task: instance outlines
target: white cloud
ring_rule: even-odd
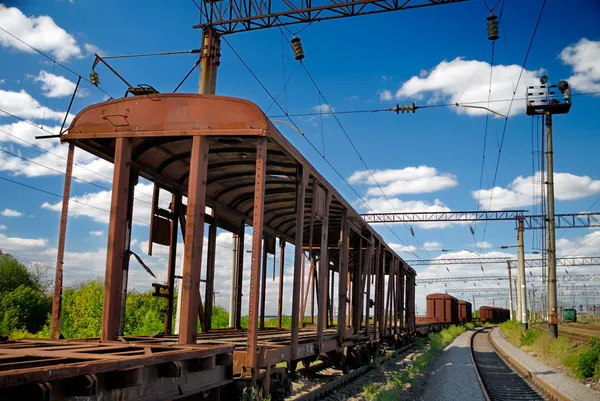
[[[360,97],[356,95],[350,95],[352,96],[345,97],[344,100],[349,101],[355,101],[360,100]]]
[[[443,61],[433,68],[430,72],[423,75],[423,71],[420,72],[420,76],[413,76],[401,86],[395,95],[397,99],[409,98],[414,99],[423,99],[425,94],[432,94],[427,103],[437,102],[454,103],[460,98],[460,103],[478,102],[488,98],[490,66],[486,61],[468,60],[458,57],[451,61]],[[511,99],[515,84],[522,67],[518,65],[495,65],[493,69],[491,101],[498,100]],[[543,70],[524,70],[516,93],[524,93],[526,86],[539,83],[538,76],[542,75]],[[487,111],[479,109],[463,108],[456,107],[456,112],[472,115],[485,115]],[[509,107],[509,102],[496,102],[489,108],[506,115]],[[525,102],[514,102],[511,111],[511,115],[519,114],[525,112]]]
[[[441,243],[434,241],[430,242],[426,242],[423,244],[423,248],[428,251],[432,250],[436,250],[441,249],[442,245]]]
[[[334,107],[326,104],[322,104],[311,107],[311,111],[315,112],[316,113],[323,113],[323,117],[328,117],[331,112],[336,110],[335,109]]]
[[[476,247],[480,249],[488,249],[493,247],[494,246],[490,243],[485,241],[483,242],[478,242],[476,243]]]
[[[585,38],[581,38],[576,44],[568,46],[560,52],[559,58],[562,62],[570,66],[574,74],[566,80],[577,90],[582,91],[596,91],[600,90],[600,41],[591,41]]]
[[[600,247],[600,231],[594,231],[583,236],[572,239],[559,238],[556,242],[557,254],[560,256],[569,256],[573,257],[578,256],[596,256]]]
[[[47,244],[47,239],[32,239],[13,237],[9,237],[3,234],[0,234],[0,248],[5,252],[11,253],[12,252],[17,252],[45,247]]]
[[[384,74],[381,78],[382,80],[387,81],[388,80],[388,76],[387,78]]]
[[[2,231],[7,229],[7,226],[3,224],[0,224],[0,230]]]
[[[91,231],[88,233],[92,236],[98,236],[98,237],[103,235],[105,233],[102,231]]]
[[[56,111],[42,105],[24,90],[17,92],[0,90],[0,108],[19,117],[25,118],[51,120],[55,120],[62,121],[65,116],[65,112]],[[68,123],[75,117],[70,113],[66,123]]]
[[[42,88],[45,92],[45,96],[52,98],[71,96],[75,90],[76,84],[63,76],[57,75],[41,70],[38,76],[32,77],[33,81],[42,83]],[[83,97],[90,92],[85,89],[78,89],[77,97]]]
[[[4,84],[5,80],[4,79],[0,79],[0,84]]]
[[[393,98],[391,91],[386,89],[386,90],[381,91],[379,95],[380,95],[380,101],[391,101]]]
[[[24,214],[15,210],[6,208],[1,213],[0,211],[0,215],[7,217],[19,217],[23,215]]]
[[[40,140],[36,140],[34,136],[43,134],[45,133],[35,126],[23,121],[19,121],[11,124],[0,125],[0,142],[12,142],[25,147],[29,147],[34,144],[45,149],[50,149],[54,147],[58,141],[49,139]],[[44,129],[58,135],[60,131],[60,126],[44,127]],[[20,141],[17,137],[22,139],[25,141]]]
[[[480,206],[481,208],[493,210],[527,206],[537,204],[540,199],[539,191],[536,191],[534,198],[534,186],[533,181],[537,187],[541,179],[541,175],[539,171],[534,176],[524,177],[520,176],[513,180],[506,188],[500,187],[494,187],[491,205],[489,199],[492,194],[492,189],[485,189],[473,191],[472,195],[475,200],[479,199]],[[600,192],[600,180],[595,180],[587,176],[579,176],[568,173],[554,173],[555,198],[559,200],[566,201],[580,199]]]
[[[29,177],[36,177],[62,174],[66,168],[66,161],[68,149],[68,145],[64,144],[61,145],[58,141],[44,140],[39,142],[47,145],[54,144],[54,147],[47,148],[48,152],[44,152],[35,157],[30,158],[31,162],[22,159],[18,157],[8,155],[4,153],[0,153],[0,171],[9,171],[16,175],[21,175]],[[98,158],[84,151],[77,149],[74,156],[74,161],[73,174],[77,179],[92,182],[111,182],[113,168],[112,164],[104,160]]]
[[[395,169],[373,170],[370,173],[369,170],[356,171],[349,179],[349,183],[358,184],[365,182],[372,186],[367,190],[367,194],[371,196],[377,196],[381,195],[381,190],[377,185],[378,182],[387,196],[391,196],[402,194],[431,193],[455,187],[459,184],[455,175],[446,173],[441,175],[435,168],[423,165],[416,167],[407,167],[403,169]]]
[[[51,17],[42,15],[37,17],[33,16],[27,17],[16,7],[8,8],[0,3],[0,25],[9,32],[39,50],[51,53],[58,61],[65,61],[74,57],[81,57],[82,52],[74,37],[56,24]],[[34,50],[4,32],[0,32],[0,45],[11,48],[30,53],[34,53]]]
[[[86,55],[92,55],[97,54],[100,56],[106,56],[108,53],[104,50],[97,46],[89,43],[85,43],[84,46],[84,50],[85,48]]]
[[[405,253],[412,254],[416,253],[418,249],[414,246],[410,245],[403,245],[395,243],[390,243],[389,245],[393,250],[397,252],[401,252]],[[414,256],[416,255],[411,255]]]

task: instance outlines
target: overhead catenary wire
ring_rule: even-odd
[[[367,208],[373,212],[376,212],[374,210],[366,201],[353,187],[326,157],[322,153],[306,136],[293,120],[286,112],[279,102],[274,97],[254,72],[240,55],[223,35],[222,39],[227,45],[261,87],[274,102],[284,115],[301,135],[304,138],[317,154],[319,154],[326,163],[336,174],[350,189],[361,201]],[[390,228],[388,224],[384,224],[393,235],[399,240],[402,245],[406,246],[406,243]],[[421,258],[417,255],[409,252],[408,253],[412,254],[418,258]]]
[[[508,110],[504,122],[503,129],[499,146],[494,175],[488,207],[488,209],[491,207],[494,191],[498,174],[502,151],[502,149],[505,138],[508,120],[510,116],[511,109],[514,102],[517,90],[520,82],[533,44],[543,13],[547,0],[544,0],[539,13],[531,38],[520,71],[512,98],[509,104]],[[487,229],[487,220],[484,224],[484,228],[481,242],[484,241]]]
[[[52,61],[73,74],[79,77],[93,86],[97,88],[103,92],[113,100],[113,96],[108,92],[99,86],[94,84],[87,78],[76,72],[70,68],[59,62],[55,59],[26,42],[0,26],[0,30],[4,32],[33,50],[44,57]]]

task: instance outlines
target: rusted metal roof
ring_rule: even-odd
[[[112,162],[116,137],[131,137],[133,144],[132,159],[139,171],[140,176],[157,183],[163,188],[186,195],[187,190],[192,137],[196,135],[208,136],[210,147],[208,158],[207,203],[215,212],[218,226],[234,231],[242,218],[250,224],[253,208],[256,153],[256,138],[263,136],[268,137],[267,167],[265,198],[265,229],[274,232],[292,242],[295,235],[296,188],[300,179],[298,173],[300,165],[307,168],[311,177],[307,190],[305,227],[307,231],[310,222],[315,185],[321,186],[332,192],[329,225],[331,245],[336,247],[344,208],[358,229],[364,234],[369,233],[385,244],[381,237],[366,223],[354,209],[283,136],[256,104],[246,100],[212,95],[184,94],[155,94],[112,100],[90,106],[81,111],[72,122],[62,141],[72,142],[77,146],[97,156]],[[315,237],[312,244],[319,244],[319,239]],[[310,241],[305,234],[305,246]],[[389,252],[394,253],[389,246],[385,246]]]

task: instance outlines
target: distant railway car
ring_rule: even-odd
[[[462,300],[458,300],[458,318],[459,322],[463,323],[467,323],[472,321],[472,305],[470,302]]]
[[[506,321],[510,319],[510,313],[509,309],[486,306],[482,306],[479,310],[480,310],[480,321],[484,322],[495,323],[501,323]]]
[[[447,294],[429,294],[427,297],[427,304],[426,317],[430,319],[435,319],[438,321],[449,324],[456,324],[459,322],[458,311],[458,300],[455,298]]]
[[[566,322],[576,322],[577,318],[577,312],[575,309],[569,308],[568,309],[564,309],[563,314],[563,320]]]

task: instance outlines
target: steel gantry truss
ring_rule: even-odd
[[[511,268],[517,268],[517,259],[497,257],[498,258],[461,258],[408,260],[406,261],[410,266],[427,265],[448,265],[471,264],[481,265],[482,264],[487,264],[508,263]],[[591,266],[600,265],[600,257],[566,257],[564,258],[557,258],[556,261],[558,266]],[[533,268],[542,267],[544,259],[537,258],[535,259],[525,259],[525,268]]]
[[[288,25],[317,22],[332,19],[380,13],[438,5],[463,2],[468,0],[344,0],[223,0],[219,1],[205,0],[200,0],[201,22],[193,28],[213,28],[221,35]]]
[[[525,215],[526,210],[505,210],[503,211],[467,211],[445,212],[424,212],[402,213],[370,213],[361,215],[364,220],[369,223],[412,223],[435,222],[461,222],[490,221],[523,220],[524,224],[524,229],[543,229],[547,217],[540,215]],[[600,227],[600,212],[588,212],[582,213],[559,214],[555,215],[555,228],[577,228]]]
[[[466,288],[458,289],[450,288],[446,290],[446,293],[471,293],[492,292],[496,292],[507,293],[509,290],[509,288],[503,287],[496,288],[492,287],[484,287],[482,288]],[[571,291],[575,292],[580,291],[596,291],[597,294],[600,290],[600,285],[570,285],[568,286],[560,286],[560,290],[564,292]],[[533,290],[538,291],[542,291],[546,288],[539,286],[534,286]]]
[[[507,276],[488,275],[490,276],[483,276],[443,277],[423,278],[415,280],[416,284],[428,284],[442,282],[471,282],[488,281],[492,282],[497,281],[503,281],[508,280]],[[582,274],[578,275],[568,274],[563,275],[558,275],[556,280],[563,281],[596,281],[600,280],[600,274]],[[527,281],[542,281],[543,277],[541,276],[532,276],[527,276]]]
[[[578,291],[580,292],[563,291],[561,290],[556,293],[560,297],[575,297],[573,296],[582,297],[594,297],[598,296],[598,290],[590,291]],[[469,296],[479,298],[491,298],[495,297],[500,298],[505,298],[507,295],[506,291],[505,293],[477,294],[473,294]]]

